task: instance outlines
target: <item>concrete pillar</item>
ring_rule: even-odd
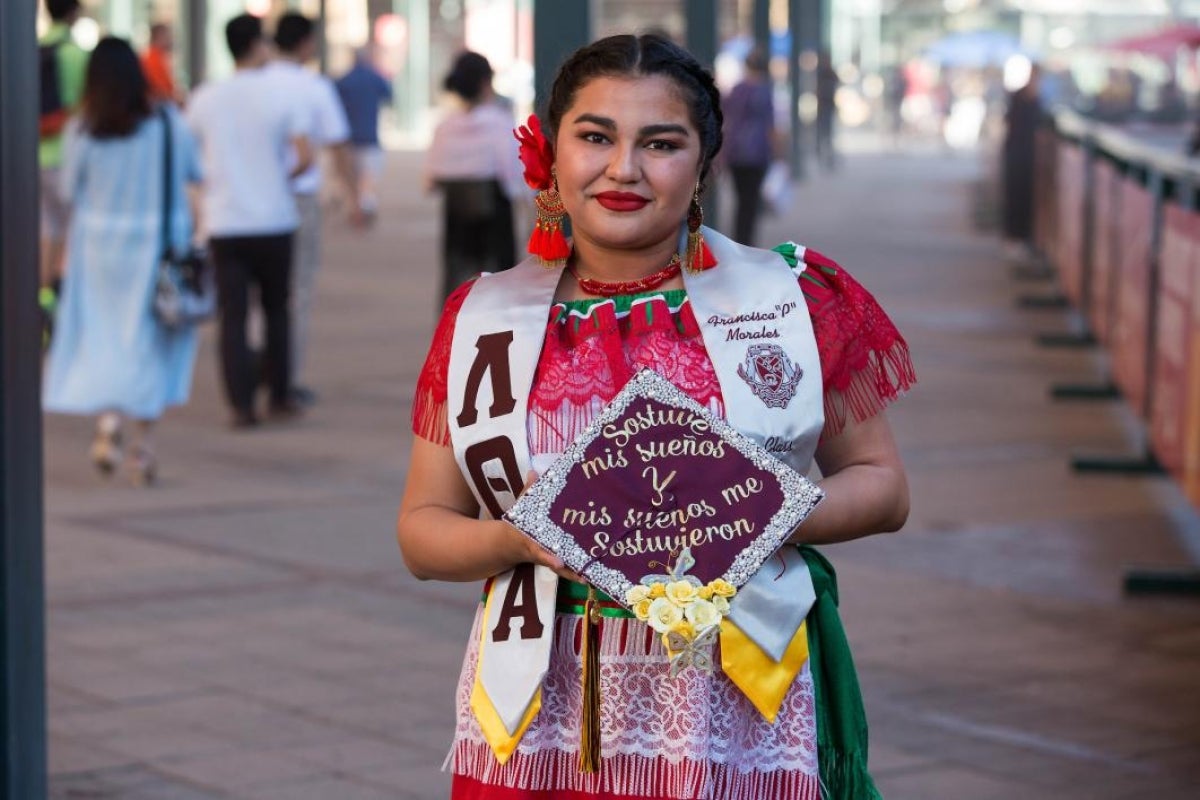
[[[3,2],[0,7],[0,106],[5,111],[0,130],[0,295],[0,797],[43,800],[47,793],[44,601],[42,526],[42,464],[39,384],[41,337],[38,309],[38,209],[36,201],[37,174],[37,104],[36,3]]]

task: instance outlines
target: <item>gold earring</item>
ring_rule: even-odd
[[[709,262],[712,258],[700,232],[704,217],[703,209],[700,203],[700,185],[698,181],[687,213],[687,250],[684,263],[689,273],[695,274],[710,266]]]

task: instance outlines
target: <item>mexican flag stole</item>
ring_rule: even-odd
[[[683,273],[684,285],[721,388],[727,421],[804,475],[808,470],[824,423],[821,367],[811,320],[795,274],[777,253],[744,247],[707,228],[703,234],[719,266],[696,274]],[[453,337],[448,373],[448,420],[454,456],[485,516],[498,519],[517,499],[531,465],[527,424],[529,396],[560,271],[546,269],[530,258],[508,271],[480,277],[460,309]],[[480,653],[470,704],[497,759],[506,762],[540,708],[540,685],[549,663],[558,577],[548,568],[524,564],[494,578],[485,606]],[[805,617],[814,600],[811,575],[795,547],[781,549],[787,568],[763,570],[741,589],[721,632],[722,669],[771,722],[807,656]]]

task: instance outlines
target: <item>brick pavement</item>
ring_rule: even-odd
[[[161,432],[162,483],[148,492],[103,482],[86,464],[89,422],[55,416],[46,423],[51,785],[53,798],[423,800],[444,796],[448,782],[439,771],[451,727],[453,684],[478,587],[416,582],[405,573],[393,540],[393,518],[406,467],[409,402],[435,312],[437,214],[416,189],[416,156],[394,153],[379,227],[357,238],[331,223],[317,307],[311,373],[322,403],[303,421],[245,434],[226,429],[210,330],[198,363],[194,401],[168,416]],[[1011,299],[1026,288],[1013,283],[995,242],[970,230],[972,185],[980,170],[972,157],[867,151],[851,158],[837,178],[819,175],[800,188],[793,214],[766,222],[763,239],[797,238],[840,259],[884,301],[913,346],[922,385],[892,413],[914,488],[913,514],[905,533],[829,548],[841,575],[844,615],[858,658],[873,728],[872,765],[888,800],[986,800],[1011,797],[1104,800],[1193,797],[1200,786],[1200,609],[1194,602],[1122,598],[1119,579],[1129,562],[1186,565],[1200,524],[1167,480],[1084,477],[1070,474],[1065,459],[1073,449],[1126,450],[1136,445],[1136,425],[1119,404],[1055,405],[1046,396],[1051,381],[1095,378],[1096,365],[1088,354],[1037,350],[1031,335],[1066,324],[1062,313],[1017,311]]]

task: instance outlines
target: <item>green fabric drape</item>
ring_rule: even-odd
[[[827,800],[883,800],[868,771],[868,730],[861,694],[851,653],[837,609],[838,600],[836,575],[830,563],[812,547],[801,546],[800,551],[808,566],[813,579],[816,601],[807,618],[810,667],[814,685],[818,741],[818,758],[823,798]]]

